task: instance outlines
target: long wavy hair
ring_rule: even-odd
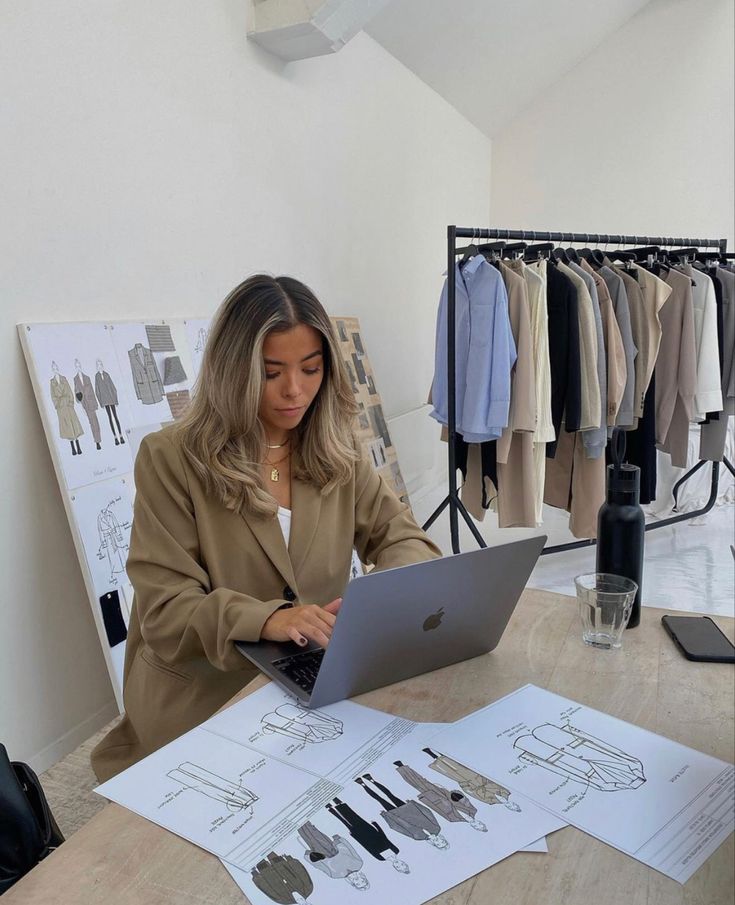
[[[302,323],[315,329],[321,335],[324,360],[323,380],[317,394],[294,433],[300,459],[294,462],[294,476],[312,483],[325,492],[350,480],[358,455],[353,426],[357,408],[330,318],[310,288],[291,277],[257,274],[245,280],[229,294],[216,313],[204,351],[201,367],[191,405],[175,429],[179,433],[184,453],[209,490],[229,508],[261,516],[274,515],[278,509],[272,496],[266,492],[258,464],[265,460],[268,440],[258,414],[265,383],[263,344],[269,333],[286,331]]]

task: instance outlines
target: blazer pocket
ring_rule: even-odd
[[[192,677],[162,662],[151,653],[144,649],[141,649],[140,654],[141,659],[150,667],[183,683],[188,684],[192,682]]]

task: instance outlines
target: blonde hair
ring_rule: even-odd
[[[286,331],[302,323],[321,333],[325,373],[318,393],[295,431],[301,463],[292,474],[319,487],[323,493],[350,480],[358,454],[352,425],[357,408],[330,318],[311,290],[296,279],[259,274],[246,279],[227,296],[216,315],[207,341],[193,399],[183,419],[176,426],[186,456],[211,493],[219,498],[228,508],[261,516],[274,515],[278,509],[272,496],[266,492],[258,464],[265,461],[267,438],[258,414],[265,381],[263,345],[268,333]]]

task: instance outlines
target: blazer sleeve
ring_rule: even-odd
[[[182,460],[172,442],[158,436],[154,443],[144,437],[135,465],[136,494],[127,571],[135,592],[135,602],[143,638],[152,650],[167,663],[174,664],[203,656],[222,671],[243,669],[243,659],[234,646],[235,640],[258,641],[264,623],[271,614],[287,603],[283,599],[265,601],[225,588],[212,588],[210,578],[200,558],[196,519]]]
[[[441,557],[441,552],[416,523],[407,505],[401,502],[382,477],[377,472],[369,460],[362,456],[356,464],[355,491],[355,547],[363,563],[374,564],[377,569],[387,569]]]

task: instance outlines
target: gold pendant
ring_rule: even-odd
[[[280,474],[278,469],[274,467],[271,469],[270,480],[273,482],[278,482],[280,479]]]

